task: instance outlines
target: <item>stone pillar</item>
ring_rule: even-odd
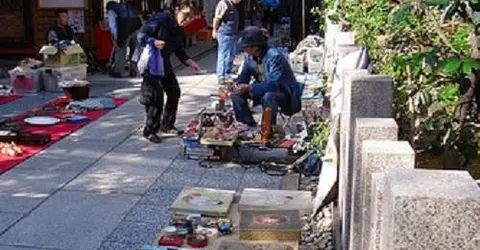
[[[362,142],[361,155],[361,165],[356,165],[361,167],[355,169],[353,192],[354,197],[352,209],[353,217],[351,231],[351,249],[365,250],[370,249],[376,249],[381,250],[377,247],[374,247],[375,237],[371,240],[373,235],[378,232],[378,228],[374,222],[376,220],[381,220],[381,214],[374,215],[375,219],[372,219],[372,214],[382,212],[375,209],[381,205],[378,201],[374,207],[371,202],[375,199],[373,196],[381,196],[381,193],[373,194],[372,189],[372,174],[377,173],[382,173],[391,169],[396,169],[400,168],[413,169],[415,166],[415,153],[413,149],[407,141],[389,141],[367,140]],[[380,129],[374,129],[370,128],[371,133],[380,133]],[[357,122],[357,132],[361,126],[359,120]],[[361,136],[361,133],[356,134]]]
[[[392,114],[393,88],[393,82],[391,77],[372,75],[355,75],[345,77],[344,83],[342,112],[340,120],[340,159],[339,182],[339,202],[342,220],[342,246],[348,250],[350,227],[350,206],[353,174],[352,170],[353,166],[354,144],[354,122],[356,118],[390,118]]]
[[[362,243],[362,246],[367,245],[366,250],[373,250],[371,249],[381,250],[380,236],[381,234],[381,226],[383,218],[382,209],[383,199],[385,188],[386,190],[385,183],[385,172],[379,172],[371,174],[371,188],[372,192],[371,197],[370,217],[369,216],[370,225],[368,234],[369,238],[361,239],[365,244]]]
[[[363,211],[362,200],[365,188],[363,188],[365,178],[361,175],[365,167],[365,160],[362,154],[362,146],[365,140],[391,140],[386,142],[377,141],[379,144],[402,148],[396,141],[398,137],[398,126],[393,118],[357,118],[355,124],[353,165],[348,169],[352,171],[352,187],[351,198],[346,200],[346,206],[350,206],[351,210],[350,229],[350,240],[349,245],[351,250],[365,250],[361,247],[362,237],[362,223]],[[414,160],[413,150],[411,156]]]
[[[386,172],[386,189],[382,206],[384,216],[382,222],[381,249],[396,250],[404,249],[413,250],[438,249],[445,250],[480,250],[480,189],[467,171],[432,170],[416,169],[397,169]]]

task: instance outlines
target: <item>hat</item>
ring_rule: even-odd
[[[265,34],[264,30],[256,26],[247,26],[242,32],[240,37],[239,42],[242,46],[250,46],[263,45],[268,43],[268,39],[266,35]]]

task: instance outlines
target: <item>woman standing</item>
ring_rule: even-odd
[[[161,130],[162,132],[179,134],[183,133],[175,128],[175,124],[179,101],[181,93],[179,85],[170,60],[170,55],[175,54],[181,62],[191,67],[194,72],[201,70],[198,64],[188,56],[184,50],[183,45],[185,35],[182,28],[189,23],[191,19],[191,8],[187,5],[181,5],[175,9],[174,13],[158,13],[153,16],[143,25],[138,34],[138,40],[139,44],[134,55],[134,61],[138,63],[140,56],[147,45],[149,45],[159,50],[163,59],[164,71],[164,76],[155,76],[150,74],[148,70],[141,72],[143,79],[141,90],[140,103],[145,106],[147,117],[143,135],[149,140],[154,143],[161,143],[161,138],[156,134]],[[167,97],[165,108],[165,112],[162,117],[162,112],[164,108],[164,92]]]

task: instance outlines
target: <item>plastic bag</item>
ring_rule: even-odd
[[[147,69],[149,70],[150,75],[157,76],[164,76],[164,65],[163,58],[161,54],[160,50],[157,49],[150,45],[147,45],[143,51],[137,64],[137,67],[140,74],[144,74]]]

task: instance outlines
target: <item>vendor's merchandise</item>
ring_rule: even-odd
[[[230,208],[233,201],[235,191],[201,188],[185,188],[180,194],[169,210],[175,211],[191,213],[198,213],[207,216],[226,216],[228,213]]]
[[[53,125],[59,123],[60,121],[61,120],[55,117],[45,116],[34,116],[36,117],[32,117],[26,118],[24,119],[25,123],[32,125],[43,126]]]
[[[283,210],[299,210],[301,214],[310,214],[312,209],[312,197],[311,192],[283,190],[271,190],[261,189],[247,188],[242,191],[240,200],[238,206],[238,211],[257,210],[264,210],[268,211]]]
[[[43,84],[46,91],[52,92],[61,91],[61,86],[60,88],[59,83],[63,81],[87,80],[87,71],[88,65],[84,64],[74,66],[69,67],[51,68],[43,68],[42,71]]]
[[[21,156],[23,153],[23,151],[21,147],[17,145],[13,142],[9,143],[1,143],[0,141],[0,154],[6,156],[12,157]]]
[[[177,229],[175,226],[169,226],[165,228],[161,231],[165,234],[163,235],[174,235],[176,233]]]
[[[294,250],[294,248],[288,245],[281,243],[252,243],[237,241],[222,241],[219,246],[218,250]]]
[[[40,70],[33,70],[29,68],[25,67],[17,67],[9,71],[10,77],[10,83],[12,87],[14,92],[19,94],[26,93],[34,93],[40,91],[42,87],[42,83],[41,72]]]
[[[182,237],[174,235],[165,235],[159,238],[158,244],[161,246],[170,246],[181,247],[183,244],[184,240]]]
[[[84,52],[80,45],[75,44],[73,45],[69,45],[61,50],[54,46],[47,45],[42,47],[39,53],[44,55],[44,61],[46,67],[60,67],[80,65],[81,61],[81,56]]]
[[[79,111],[100,110],[107,109],[111,109],[115,108],[115,104],[111,98],[101,97],[97,97],[99,98],[90,98],[79,101],[73,101],[67,106],[66,110]]]
[[[86,125],[89,122],[97,119],[108,112],[110,110],[101,110],[87,111],[74,114],[88,117],[88,121],[81,122],[77,121],[73,122],[64,122],[52,124],[54,120],[68,120],[67,116],[75,113],[67,110],[66,107],[71,101],[71,99],[63,97],[55,99],[40,107],[34,108],[30,112],[9,118],[5,121],[0,122],[0,131],[9,131],[6,136],[0,135],[0,141],[8,143],[12,141],[16,143],[22,147],[23,154],[15,157],[11,157],[0,155],[0,175],[32,156],[43,150],[48,146]],[[120,98],[112,98],[117,107],[127,100]],[[48,116],[48,122],[43,117],[40,122],[37,117],[32,121],[31,119],[23,120],[27,118],[32,118],[36,116]],[[34,124],[41,124],[41,126],[32,126],[26,122]]]
[[[194,248],[202,248],[208,246],[208,237],[202,234],[193,234],[188,236],[187,237],[187,245]]]
[[[267,143],[271,138],[271,126],[272,120],[271,122],[272,116],[272,112],[271,108],[266,108],[264,112],[264,118],[262,126],[262,141],[263,143]]]
[[[222,218],[217,220],[216,224],[218,232],[224,235],[231,234],[233,231],[233,224],[230,219],[224,218]]]
[[[310,48],[307,50],[306,61],[308,65],[308,72],[311,73],[319,73],[323,71],[324,50],[323,47],[319,47],[321,48]]]
[[[277,211],[263,211],[251,210],[249,211],[244,211],[240,212],[240,219],[239,234],[240,240],[261,240],[284,241],[299,241],[301,238],[301,224],[299,212],[298,210]]]
[[[59,83],[59,87],[61,87],[62,88],[65,95],[70,98],[77,101],[86,99],[89,97],[90,89],[90,84],[88,81],[78,80],[73,80],[71,81],[63,81]]]

